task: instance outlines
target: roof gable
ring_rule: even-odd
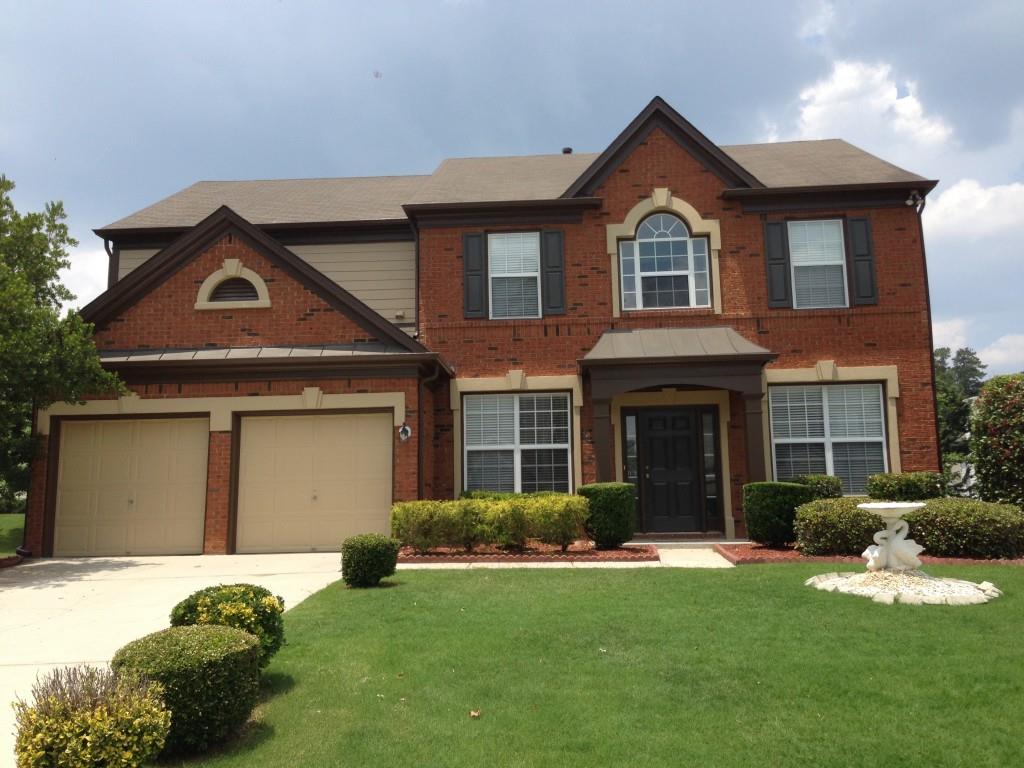
[[[572,184],[562,196],[571,197],[591,195],[625,158],[656,128],[660,128],[732,188],[760,188],[764,186],[761,182],[678,113],[660,97],[656,96]]]
[[[86,321],[101,327],[138,301],[228,233],[237,233],[261,254],[284,270],[291,277],[324,300],[329,305],[375,337],[412,352],[425,352],[426,348],[394,326],[361,301],[226,206],[221,206],[192,229],[80,310],[80,314]]]

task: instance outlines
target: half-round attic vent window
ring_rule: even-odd
[[[238,277],[228,279],[218,284],[210,296],[209,301],[214,302],[241,301],[256,301],[259,297],[256,287],[248,280]]]

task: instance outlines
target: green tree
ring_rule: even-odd
[[[966,347],[957,350],[950,366],[950,372],[960,389],[966,397],[973,397],[978,395],[981,390],[987,365],[983,363],[973,349]]]
[[[971,420],[971,457],[976,469],[978,489],[982,499],[989,501],[1007,502],[1024,507],[1024,373],[996,377],[985,383],[976,401]]]
[[[43,212],[21,214],[17,211],[10,196],[15,184],[0,174],[0,437],[0,507],[10,505],[14,497],[28,488],[28,466],[38,447],[32,431],[33,412],[59,401],[82,402],[84,395],[117,392],[123,389],[117,376],[103,369],[92,339],[92,328],[73,310],[61,316],[61,305],[76,298],[60,281],[59,270],[69,265],[68,249],[77,245],[67,229],[63,205],[59,202],[47,203]]]

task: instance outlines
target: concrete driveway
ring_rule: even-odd
[[[0,768],[14,765],[14,716],[10,705],[16,695],[27,699],[37,674],[57,666],[106,663],[123,644],[167,625],[172,606],[198,588],[224,583],[247,582],[261,585],[284,598],[287,609],[293,607],[307,597],[340,577],[340,556],[336,553],[263,555],[89,558],[36,560],[0,570]]]

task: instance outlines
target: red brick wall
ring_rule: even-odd
[[[743,213],[739,204],[719,198],[725,185],[664,133],[656,129],[594,193],[604,201],[601,208],[584,214],[580,223],[557,224],[529,223],[506,229],[560,228],[565,234],[567,315],[536,320],[465,320],[462,316],[462,235],[481,227],[420,228],[420,341],[452,362],[459,377],[503,376],[509,369],[524,369],[528,375],[554,375],[577,372],[577,364],[605,330],[613,328],[731,326],[748,339],[779,354],[775,367],[808,367],[820,360],[833,360],[840,366],[898,365],[901,391],[898,408],[903,470],[936,469],[938,465],[931,372],[931,356],[923,256],[916,213],[908,207],[826,211],[797,217],[818,218],[852,215],[868,217],[871,222],[880,295],[878,305],[838,310],[768,309],[763,248],[763,215]],[[622,221],[630,209],[657,187],[668,187],[675,197],[686,200],[705,217],[721,221],[720,277],[723,314],[717,315],[711,310],[661,310],[612,316],[612,287],[605,226]],[[730,435],[734,491],[746,479],[741,434]],[[583,480],[594,479],[592,446],[583,442]],[[733,406],[733,433],[742,433],[742,404]],[[593,427],[586,403],[582,415],[584,432]]]
[[[133,388],[145,399],[176,397],[185,398],[220,396],[249,396],[252,404],[239,410],[254,410],[260,396],[301,394],[305,387],[318,387],[326,394],[403,392],[406,400],[405,420],[417,435],[420,428],[419,419],[418,385],[415,378],[365,379],[351,379],[219,382],[141,385]],[[229,550],[228,525],[230,489],[231,432],[219,431],[210,433],[204,553],[219,554]],[[26,524],[26,546],[37,556],[43,552],[43,526],[48,458],[45,452],[33,463]],[[395,500],[410,500],[418,497],[418,481],[417,440],[399,441],[396,429],[394,440],[393,494]],[[183,411],[194,412],[187,403],[183,403]]]
[[[99,349],[190,348],[239,346],[294,346],[374,340],[373,335],[326,303],[318,294],[306,288],[239,236],[225,236],[175,273],[162,284],[96,332],[96,342]],[[259,309],[193,310],[201,284],[209,275],[220,269],[227,258],[239,259],[244,266],[256,272],[267,285],[272,307]]]

